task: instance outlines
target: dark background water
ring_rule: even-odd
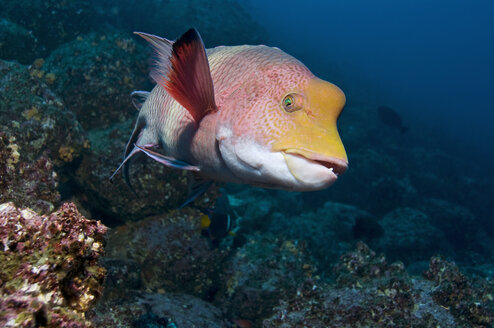
[[[492,164],[494,153],[494,130],[492,126],[494,119],[494,19],[494,2],[485,0],[464,1],[420,0],[394,1],[390,0],[372,1],[351,0],[321,1],[243,1],[243,3],[269,32],[270,44],[279,46],[299,58],[314,71],[337,83],[347,92],[349,103],[361,102],[390,105],[400,112],[419,131],[424,125],[447,137],[442,141],[463,156],[469,156],[472,161]]]

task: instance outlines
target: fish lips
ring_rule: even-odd
[[[299,149],[286,149],[282,151],[285,161],[290,172],[298,181],[314,190],[322,189],[331,185],[337,180],[338,176],[344,173],[348,167],[348,162],[342,159],[328,156]]]

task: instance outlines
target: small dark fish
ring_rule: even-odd
[[[401,116],[393,109],[389,107],[385,106],[379,106],[377,110],[378,110],[378,115],[381,121],[385,124],[389,126],[397,129],[401,131],[401,133],[404,133],[409,129],[403,125]]]
[[[231,230],[232,228],[232,221],[233,217],[232,212],[228,199],[226,195],[221,195],[216,201],[213,208],[207,208],[195,207],[205,214],[201,218],[201,227],[203,230],[203,235],[207,236],[212,242],[216,242],[222,238],[226,237],[228,234],[232,234]]]

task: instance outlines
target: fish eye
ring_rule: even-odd
[[[282,101],[282,105],[284,110],[289,113],[299,110],[303,108],[303,97],[298,94],[292,93],[285,96]]]

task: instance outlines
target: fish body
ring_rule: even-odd
[[[298,191],[318,190],[329,186],[347,169],[347,157],[336,127],[336,122],[345,103],[345,96],[339,88],[314,76],[301,62],[277,48],[262,46],[222,46],[205,50],[197,30],[191,29],[174,42],[156,36],[140,33],[155,49],[157,57],[156,66],[150,74],[157,84],[149,94],[139,95],[144,102],[136,107],[141,107],[135,128],[127,146],[124,162],[124,175],[128,178],[128,159],[138,152],[142,152],[168,166],[192,171],[200,181],[218,181],[240,183],[264,187]]]
[[[221,195],[215,202],[214,206],[211,208],[207,208],[195,207],[203,213],[200,221],[203,234],[209,238],[212,242],[216,242],[230,234],[232,234],[232,227],[234,218],[233,211],[229,203],[227,195]]]

